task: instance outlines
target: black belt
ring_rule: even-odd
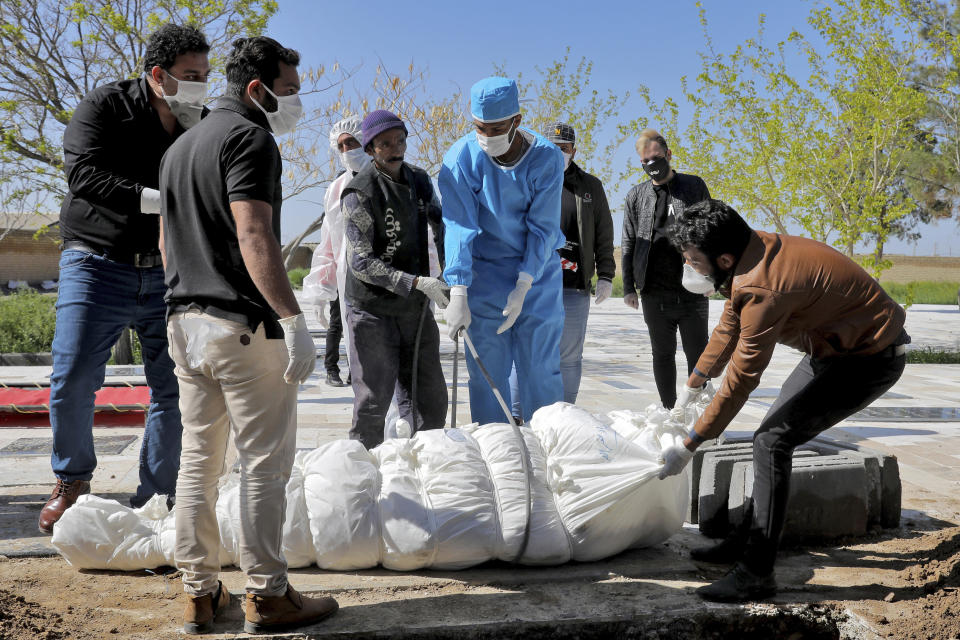
[[[93,254],[107,259],[116,262],[140,268],[153,268],[158,266],[162,266],[162,259],[159,250],[154,250],[142,253],[129,253],[118,251],[111,249],[105,249],[92,246],[82,241],[72,240],[63,242],[63,250],[78,250]]]

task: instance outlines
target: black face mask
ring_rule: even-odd
[[[642,167],[646,174],[656,181],[663,182],[670,174],[670,165],[664,156],[652,158],[649,162],[642,163]]]

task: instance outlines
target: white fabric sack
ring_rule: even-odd
[[[412,439],[389,439],[372,451],[379,461],[382,480],[379,500],[383,547],[381,562],[385,568],[407,571],[429,567],[437,569],[462,569],[495,558],[499,539],[499,531],[493,487],[476,441],[460,429],[446,430],[438,429],[417,432]]]
[[[345,571],[374,567],[380,560],[380,526],[377,499],[380,489],[380,475],[375,458],[357,440],[336,440],[304,455],[304,493],[316,563],[322,569]]]
[[[631,547],[660,543],[681,528],[688,501],[686,472],[661,481],[656,478],[661,465],[659,460],[662,446],[642,446],[620,435],[617,430],[576,406],[561,402],[538,410],[530,422],[546,453],[550,485],[573,548],[572,558],[581,562],[608,557]],[[644,429],[673,430],[673,426],[661,424]]]
[[[310,566],[316,561],[316,553],[313,542],[308,511],[306,504],[304,483],[305,477],[304,460],[308,452],[299,452],[296,456],[286,488],[286,504],[285,519],[282,532],[282,551],[289,568],[298,568]]]
[[[239,478],[234,474],[219,489],[219,495],[216,506],[216,513],[221,542],[219,558],[221,566],[239,565],[240,553],[240,533],[241,529],[240,508],[240,489]]]
[[[165,496],[155,496],[141,509],[133,509],[125,506],[116,501],[88,494],[79,497],[76,503],[67,510],[55,525],[51,542],[71,566],[86,569],[104,569],[126,571],[155,567],[167,564],[160,542],[160,534],[167,513]],[[162,502],[162,511],[157,508],[157,501]]]
[[[547,483],[546,459],[539,441],[528,426],[516,427],[505,423],[481,425],[474,423],[463,427],[477,442],[489,470],[494,489],[500,526],[500,542],[496,557],[505,561],[514,561],[528,565],[557,565],[570,561],[571,547],[552,493]],[[532,504],[528,543],[523,555],[518,559],[527,523],[527,480],[521,460],[522,452],[515,429],[519,429],[526,445],[530,463]]]

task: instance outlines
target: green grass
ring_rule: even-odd
[[[894,300],[901,304],[957,304],[958,287],[960,283],[952,282],[915,281],[906,284],[886,282],[881,282],[881,285]]]
[[[304,268],[296,268],[298,269],[293,269],[287,272],[291,285],[295,289],[302,289],[304,277],[310,273],[310,269]]]
[[[881,282],[881,285],[894,300],[901,304],[935,304],[956,305],[957,301],[959,282],[916,281],[905,284],[886,282]],[[613,292],[612,297],[623,297],[622,275],[618,274],[613,281]],[[724,299],[719,294],[715,294],[712,299]]]
[[[960,364],[960,352],[930,347],[925,347],[918,349],[906,351],[906,362],[913,364]]]
[[[15,293],[0,297],[0,353],[37,353],[50,352],[54,334],[56,295],[29,291]]]

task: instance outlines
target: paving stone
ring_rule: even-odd
[[[795,460],[791,475],[790,494],[783,539],[787,543],[864,535],[869,531],[870,519],[869,508],[870,492],[865,459],[856,460],[843,455],[810,457]],[[742,519],[746,504],[752,497],[754,476],[751,462],[737,462],[731,473],[728,508],[730,524],[735,527]]]
[[[732,469],[737,462],[752,462],[753,456],[752,443],[734,443],[713,448],[704,454],[699,472],[697,517],[700,530],[706,535],[713,537],[722,537],[729,529],[729,522],[727,513]],[[800,458],[819,455],[813,450],[797,450],[794,455]]]

